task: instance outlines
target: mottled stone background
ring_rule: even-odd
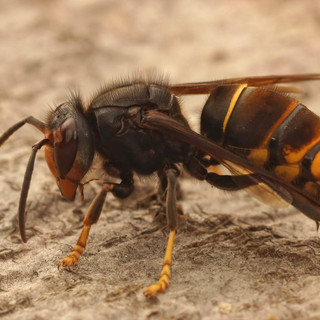
[[[182,182],[184,197],[182,203],[187,219],[180,229],[174,250],[173,276],[170,288],[155,301],[145,301],[143,289],[158,279],[166,243],[166,235],[153,220],[147,209],[136,209],[135,199],[146,193],[146,186],[156,184],[152,179],[139,181],[142,187],[128,201],[120,203],[109,195],[99,223],[93,227],[87,250],[78,267],[71,271],[57,270],[57,264],[72,248],[80,231],[83,215],[99,187],[93,184],[86,188],[86,201],[83,206],[79,199],[72,203],[63,200],[45,164],[43,152],[39,153],[29,196],[27,234],[30,241],[22,245],[17,228],[17,208],[23,176],[31,145],[41,139],[41,134],[32,127],[24,127],[0,149],[0,316],[4,319],[229,319],[320,319],[320,243],[314,222],[292,208],[277,210],[258,203],[245,193],[227,194],[185,177]],[[320,2],[315,0],[211,1],[177,1],[29,0],[1,0],[0,5],[0,127],[2,132],[9,126],[30,114],[43,119],[51,108],[63,100],[70,90],[78,89],[86,100],[103,84],[135,73],[155,70],[169,76],[172,82],[200,81],[237,76],[320,72]],[[305,93],[300,98],[315,112],[320,102],[320,82],[300,85]],[[195,128],[205,97],[184,98],[185,113]]]

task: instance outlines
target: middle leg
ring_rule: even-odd
[[[148,287],[144,292],[145,296],[148,298],[155,296],[159,292],[164,292],[169,285],[169,279],[171,278],[171,274],[172,256],[174,240],[178,224],[178,216],[176,204],[176,195],[177,171],[176,169],[169,169],[165,171],[167,179],[166,206],[167,226],[170,228],[170,232],[162,269],[159,280],[158,282]]]

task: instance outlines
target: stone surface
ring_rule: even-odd
[[[63,200],[46,166],[43,153],[39,152],[28,201],[27,244],[22,244],[17,231],[17,210],[22,180],[32,144],[41,139],[41,134],[33,128],[24,127],[0,149],[0,318],[5,319],[242,319],[319,319],[320,242],[313,222],[294,209],[273,209],[259,203],[245,193],[226,194],[186,177],[181,180],[184,193],[182,204],[187,220],[182,224],[175,243],[171,287],[154,301],[145,301],[143,290],[158,279],[168,235],[154,222],[147,209],[137,209],[134,204],[136,199],[155,185],[155,179],[142,179],[134,195],[123,203],[109,196],[98,224],[93,227],[87,249],[78,266],[69,271],[56,269],[60,259],[69,253],[79,234],[84,213],[99,188],[94,182],[86,188],[86,201],[83,206],[78,198],[74,203]],[[79,90],[87,101],[102,84],[139,72],[154,70],[169,76],[172,82],[189,82],[252,75],[320,72],[320,2],[312,0],[278,1],[274,0],[213,2],[208,0],[192,1],[95,1],[73,0],[58,1],[13,0],[0,2],[0,131],[30,114],[43,119],[53,106],[63,101],[69,90]],[[205,97],[184,97],[184,112],[196,130]],[[301,84],[304,93],[300,98],[317,113],[320,99],[319,82]]]

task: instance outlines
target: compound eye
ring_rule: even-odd
[[[53,131],[54,145],[53,150],[54,148],[54,159],[60,178],[64,179],[72,167],[77,153],[77,136],[75,119],[70,117],[64,121],[58,129]]]

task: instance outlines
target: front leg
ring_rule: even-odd
[[[101,213],[106,196],[108,192],[114,189],[114,184],[103,184],[102,188],[92,202],[84,218],[83,224],[83,228],[79,237],[76,245],[68,256],[62,259],[58,266],[58,268],[62,266],[65,267],[69,267],[75,265],[78,261],[84,250],[86,246],[91,226],[98,221]]]
[[[69,267],[75,265],[78,261],[84,250],[86,246],[91,226],[98,221],[101,213],[106,196],[108,192],[112,192],[115,197],[122,198],[128,197],[132,192],[134,187],[133,178],[133,174],[130,172],[125,172],[120,174],[120,177],[122,180],[120,184],[115,184],[107,183],[102,185],[102,188],[92,202],[84,218],[83,224],[83,228],[79,237],[76,245],[73,249],[72,252],[59,263],[58,268],[61,266],[65,267]]]

